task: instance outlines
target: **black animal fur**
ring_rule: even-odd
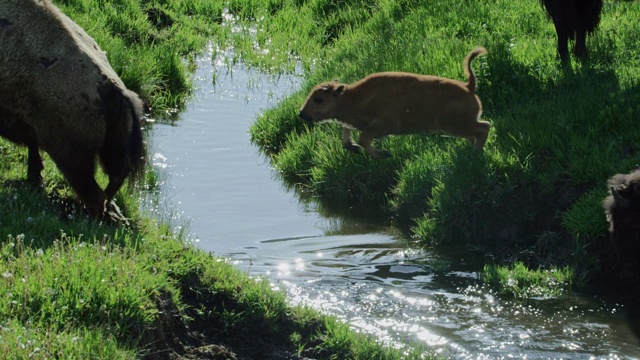
[[[573,51],[574,55],[579,59],[583,59],[587,57],[586,40],[587,35],[593,33],[599,24],[603,5],[602,0],[540,0],[540,2],[553,22],[555,27],[558,40],[557,47],[557,51],[562,61],[566,62],[569,58],[568,45],[569,39],[575,40],[575,45]]]

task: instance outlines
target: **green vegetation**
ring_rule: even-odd
[[[491,252],[508,264],[518,261],[522,253],[535,253],[537,263],[547,269],[571,266],[577,285],[604,276],[601,256],[611,251],[607,246],[607,227],[601,203],[607,192],[606,181],[612,174],[629,172],[640,163],[640,127],[640,52],[637,28],[640,12],[636,2],[606,1],[601,23],[595,35],[589,39],[590,61],[561,66],[556,54],[556,39],[553,25],[546,17],[538,1],[379,1],[364,4],[356,0],[344,2],[342,16],[368,11],[368,17],[355,16],[333,36],[312,34],[306,49],[313,48],[316,60],[301,91],[282,102],[278,107],[265,113],[251,129],[252,140],[268,153],[285,180],[325,202],[339,202],[352,207],[376,208],[428,244],[463,244]],[[493,125],[484,154],[475,153],[464,139],[429,136],[387,137],[378,144],[393,153],[393,157],[379,161],[341,149],[338,124],[307,127],[295,116],[311,87],[319,82],[336,78],[349,83],[370,73],[385,70],[416,72],[463,80],[462,59],[476,45],[487,47],[489,54],[476,60],[473,65],[479,80],[477,92],[484,104],[484,118]],[[331,17],[317,17],[318,4],[335,4],[330,1],[314,1],[301,5],[298,15],[327,31]],[[268,34],[272,28],[266,25],[259,28]]]
[[[92,36],[106,53],[111,65],[129,88],[139,93],[150,109],[159,112],[174,108],[181,108],[188,98],[191,88],[189,73],[190,59],[204,48],[210,38],[215,37],[220,28],[217,24],[221,22],[223,5],[220,1],[191,0],[181,1],[124,0],[112,1],[86,0],[59,0],[55,2],[62,11],[76,22]]]
[[[483,281],[495,288],[502,294],[512,295],[517,298],[546,297],[553,297],[561,295],[570,287],[573,276],[572,270],[568,267],[557,269],[542,270],[532,271],[521,262],[516,262],[510,267],[491,265],[485,265],[483,276]]]
[[[365,336],[350,331],[348,325],[304,307],[289,307],[283,293],[274,291],[265,279],[252,278],[220,259],[193,247],[167,223],[158,223],[137,212],[141,190],[152,195],[157,189],[157,175],[149,171],[143,189],[122,189],[115,199],[130,219],[130,224],[107,224],[88,219],[66,182],[49,157],[45,155],[44,188],[33,190],[26,182],[26,150],[0,139],[0,307],[0,350],[5,358],[20,359],[27,358],[130,359],[267,357],[278,353],[282,358],[309,357],[323,359],[379,359],[428,358],[420,348],[390,349]],[[222,24],[226,6],[250,21],[259,21],[250,17],[252,6],[279,5],[274,2],[252,2],[224,4],[220,1],[196,0],[177,1],[165,0],[58,0],[60,8],[89,32],[108,54],[109,60],[128,86],[139,92],[157,116],[175,107],[181,107],[189,97],[191,60],[213,38],[215,47],[221,49],[243,41],[250,33],[237,33]],[[104,186],[106,178],[98,173],[99,180]],[[275,61],[260,66],[275,66]]]

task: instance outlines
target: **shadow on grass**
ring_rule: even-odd
[[[610,67],[596,61],[562,68],[557,77],[547,82],[541,82],[531,66],[524,66],[512,60],[508,49],[494,49],[490,51],[489,69],[491,81],[480,86],[487,115],[492,119],[492,141],[481,158],[466,150],[456,151],[447,174],[442,177],[443,188],[435,192],[431,211],[437,235],[450,239],[461,239],[494,254],[504,262],[524,261],[535,267],[572,265],[609,291],[617,292],[616,299],[630,305],[639,298],[640,273],[632,277],[623,275],[621,269],[625,267],[612,255],[602,203],[606,193],[606,181],[612,174],[629,172],[640,163],[640,134],[637,123],[640,118],[640,85],[624,83],[627,79]],[[630,316],[637,319],[640,309],[634,304],[630,309]],[[515,157],[517,166],[505,159],[510,156]],[[497,108],[492,104],[505,104]]]
[[[107,241],[115,245],[129,245],[138,240],[122,234],[135,230],[137,224],[131,224],[125,219],[118,219],[106,216],[99,220],[91,218],[86,211],[84,206],[70,189],[58,183],[54,180],[41,187],[34,187],[25,180],[10,179],[0,183],[0,201],[3,205],[0,209],[0,234],[14,236],[22,234],[30,246],[45,249],[51,246],[55,240],[60,238],[62,233],[74,237],[83,237],[85,242]],[[108,207],[113,212],[113,204]]]
[[[449,194],[443,194],[440,203],[441,211],[451,214],[448,234],[478,241],[491,240],[501,242],[528,243],[549,232],[569,234],[562,227],[562,214],[587,192],[604,185],[607,179],[616,172],[628,172],[629,166],[640,160],[637,149],[640,144],[635,122],[640,118],[640,88],[635,86],[623,91],[614,70],[599,70],[586,64],[574,71],[565,67],[555,82],[541,83],[531,69],[513,62],[507,49],[491,49],[489,64],[492,81],[481,86],[486,112],[492,120],[492,141],[481,160],[465,150],[457,151],[454,155],[451,168],[443,180]],[[503,159],[514,155],[519,166],[514,166]],[[496,103],[506,104],[500,108],[491,108]],[[460,204],[467,204],[465,211],[460,211]],[[607,228],[602,228],[603,237]]]

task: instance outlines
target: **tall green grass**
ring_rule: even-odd
[[[547,270],[538,270],[532,271],[521,262],[517,262],[509,267],[494,265],[485,265],[483,276],[483,280],[487,283],[497,288],[499,293],[513,296],[517,298],[524,299],[534,297],[556,297],[562,295],[567,289],[571,287],[571,283],[574,276],[570,267],[565,267],[560,269],[554,268]]]
[[[640,115],[640,51],[637,28],[640,12],[637,2],[606,1],[598,30],[588,41],[589,61],[582,63],[572,60],[568,66],[561,66],[556,54],[556,38],[553,26],[538,1],[440,1],[406,2],[378,1],[367,6],[368,18],[340,31],[340,35],[326,42],[300,91],[263,115],[251,129],[252,140],[268,153],[285,179],[292,179],[308,192],[328,201],[367,205],[410,226],[412,234],[429,243],[467,243],[499,255],[519,250],[553,246],[556,250],[537,260],[542,264],[581,264],[578,273],[598,272],[599,253],[607,252],[606,227],[601,202],[606,193],[606,181],[612,174],[632,171],[640,162],[640,128],[636,125]],[[390,150],[394,157],[380,161],[348,153],[341,149],[336,125],[304,126],[295,116],[310,88],[318,82],[336,78],[348,83],[376,71],[404,71],[428,74],[463,80],[462,59],[476,45],[487,47],[489,54],[474,61],[473,67],[478,78],[478,94],[483,102],[484,118],[493,125],[483,154],[474,153],[464,140],[431,136],[390,137],[379,141],[379,146]]]
[[[189,97],[191,88],[189,63],[188,59],[202,50],[211,37],[215,36],[220,29],[218,25],[221,20],[223,5],[223,1],[207,1],[197,0],[175,1],[137,0],[103,1],[93,0],[56,0],[55,2],[61,10],[87,31],[100,45],[105,52],[112,66],[124,81],[126,86],[140,94],[148,108],[161,114],[165,110],[184,106]]]

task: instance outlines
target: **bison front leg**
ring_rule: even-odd
[[[28,144],[28,161],[27,180],[35,187],[41,187],[43,179],[42,175],[42,171],[44,168],[37,144]]]
[[[362,149],[361,147],[354,143],[351,137],[351,130],[345,127],[343,127],[342,132],[343,130],[342,137],[342,144],[345,149],[351,152],[358,153],[360,153]]]

